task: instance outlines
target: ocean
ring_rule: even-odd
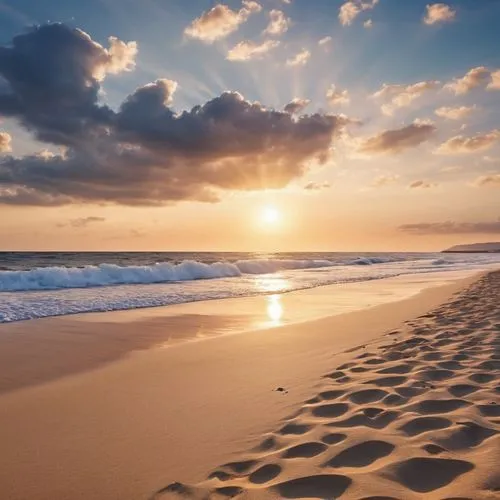
[[[281,293],[326,285],[366,281],[391,277],[440,271],[485,270],[500,266],[500,254],[383,253],[263,253],[173,252],[0,252],[0,323],[88,312],[100,312],[159,306],[189,302],[264,294]]]

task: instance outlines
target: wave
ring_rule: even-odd
[[[368,265],[400,261],[405,259],[386,257],[365,257],[346,262],[335,262],[328,260],[296,260],[274,259],[241,260],[234,262],[226,262],[206,263],[190,260],[186,260],[179,263],[170,263],[166,262],[142,266],[122,266],[104,263],[96,266],[91,265],[82,267],[42,267],[20,271],[0,271],[0,292],[26,291],[97,287],[101,286],[145,284],[176,282],[207,279],[239,277],[245,274],[255,275],[262,274],[270,274],[286,270],[316,269],[342,265]]]

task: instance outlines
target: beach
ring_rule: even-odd
[[[2,499],[99,499],[236,498],[449,499],[494,499],[500,494],[500,393],[498,388],[500,315],[498,307],[500,272],[485,274],[390,278],[340,288],[336,285],[286,294],[265,303],[275,307],[262,313],[262,297],[203,302],[160,308],[48,318],[0,325],[1,358],[0,413],[0,489]],[[291,310],[290,319],[278,309]]]

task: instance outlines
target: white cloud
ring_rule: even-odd
[[[430,25],[445,22],[450,22],[454,20],[456,15],[456,11],[452,9],[449,5],[442,3],[436,3],[434,4],[430,4],[426,6],[426,14],[423,20],[425,24]]]
[[[442,154],[463,154],[472,153],[489,149],[498,142],[500,142],[500,130],[496,129],[486,133],[480,133],[470,137],[466,137],[461,135],[453,137],[449,139],[439,146],[435,153]]]
[[[420,97],[428,91],[436,89],[440,83],[439,81],[423,81],[417,83],[408,85],[394,84],[384,84],[381,89],[373,94],[372,97],[378,99],[388,100],[388,103],[383,104],[381,108],[384,114],[391,116],[396,109],[409,106],[413,101]]]
[[[212,43],[217,40],[224,38],[238,29],[241,24],[247,21],[250,15],[261,11],[262,7],[259,3],[253,0],[243,0],[241,9],[238,11],[233,10],[225,4],[218,4],[209,10],[205,12],[199,17],[193,20],[191,24],[184,30],[184,34],[189,37],[200,40],[206,43]]]
[[[484,85],[491,80],[492,75],[489,69],[483,66],[473,68],[466,73],[463,77],[457,78],[445,85],[445,89],[452,91],[457,95],[462,95],[467,93],[473,89]]]
[[[296,114],[301,112],[309,105],[311,101],[308,99],[295,98],[284,107],[284,111],[289,113],[292,114]]]
[[[290,67],[299,66],[301,66],[307,64],[308,60],[310,59],[311,55],[310,51],[306,49],[302,49],[301,51],[294,56],[288,59],[287,58],[286,65]]]
[[[280,10],[273,9],[269,13],[270,20],[268,25],[266,29],[264,30],[264,34],[272,35],[273,36],[280,35],[284,33],[289,29],[291,22],[290,18],[287,18],[284,13]]]
[[[242,41],[229,50],[226,59],[233,61],[244,61],[261,58],[271,50],[279,46],[281,42],[272,40],[268,40],[258,44],[251,41]]]
[[[347,0],[340,8],[339,13],[339,17],[340,23],[344,26],[348,26],[352,24],[355,19],[361,12],[372,9],[378,4],[379,0]]]
[[[488,85],[487,88],[489,90],[500,90],[500,70],[495,70],[497,71],[492,72],[490,76],[491,76],[491,81]]]
[[[333,83],[326,93],[326,98],[330,105],[339,105],[348,104],[350,100],[349,95],[347,90],[339,91]]]
[[[325,36],[318,41],[318,45],[323,46],[329,45],[332,41],[332,37],[330,36]]]
[[[435,110],[435,114],[440,117],[452,120],[459,120],[463,119],[467,117],[477,109],[476,106],[461,106],[459,107],[441,107]]]
[[[369,19],[363,23],[363,26],[368,29],[368,28],[372,28],[373,27],[373,23],[372,19]]]
[[[399,179],[399,175],[383,175],[378,177],[371,183],[372,188],[373,187],[384,187],[393,184],[397,183]]]

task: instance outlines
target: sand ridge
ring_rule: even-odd
[[[262,442],[238,461],[222,465],[208,474],[206,481],[196,485],[173,483],[154,493],[149,500],[238,498],[245,499],[301,498],[375,500],[409,500],[425,498],[444,500],[476,500],[500,498],[500,310],[497,303],[500,292],[500,271],[485,276],[446,304],[406,324],[404,328],[389,332],[383,340],[353,350],[353,360],[337,367],[323,377],[317,394],[307,400],[299,410],[273,432],[262,437]]]

